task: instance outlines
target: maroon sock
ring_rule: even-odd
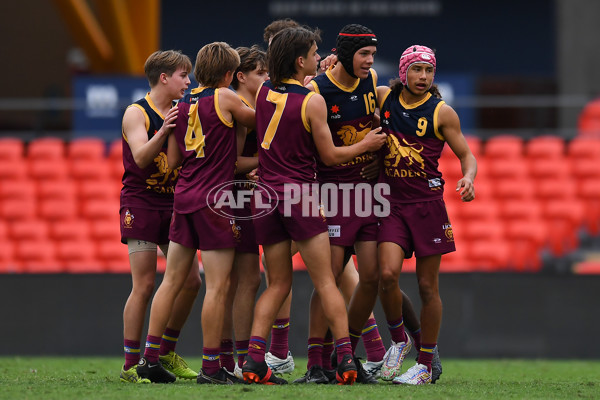
[[[166,328],[161,340],[160,348],[159,353],[161,355],[167,355],[170,351],[174,351],[181,331],[168,328]]]
[[[328,330],[323,342],[322,357],[322,365],[323,369],[328,370],[332,370],[333,368],[331,364],[331,355],[333,352],[334,346],[334,342],[333,337],[330,330]]]
[[[382,360],[385,354],[386,350],[383,344],[375,319],[371,317],[367,322],[363,331],[362,336],[363,342],[367,355],[367,360],[370,361],[378,362]]]
[[[314,365],[322,366],[323,343],[323,339],[314,337],[308,338],[308,356],[307,371]]]
[[[359,343],[361,336],[362,332],[353,330],[352,328],[349,328],[349,332],[351,344],[352,353],[354,354],[355,351],[358,343]]]
[[[233,341],[230,339],[224,339],[221,341],[220,352],[220,366],[224,368],[228,371],[234,373],[235,363],[233,353]]]
[[[256,336],[251,336],[249,342],[248,351],[248,355],[255,361],[260,363],[264,362],[265,353],[266,349],[266,341],[264,338]]]
[[[340,365],[343,358],[346,354],[348,354],[352,355],[352,351],[350,339],[349,337],[345,337],[338,339],[335,341],[335,345],[337,353],[337,359],[338,365]]]
[[[219,371],[220,367],[220,348],[211,348],[203,347],[203,356],[202,369],[205,374],[210,376],[215,375]]]
[[[402,317],[396,320],[390,321],[388,319],[388,326],[391,336],[392,340],[395,343],[406,342],[406,334],[404,328],[403,318]]]
[[[437,343],[426,344],[422,342],[419,354],[417,363],[427,366],[429,372],[433,371],[431,366],[433,357],[433,353]]]
[[[421,346],[421,331],[420,329],[415,332],[411,332],[411,334],[413,341],[413,347],[418,351],[420,350]]]
[[[272,326],[271,335],[271,339],[269,351],[271,354],[281,359],[286,359],[288,354],[289,348],[288,338],[289,334],[289,317],[284,319],[276,319]]]
[[[238,361],[237,362],[239,367],[242,368],[244,360],[247,354],[248,354],[249,340],[239,340],[241,341],[236,341],[235,344],[236,352],[238,357]]]
[[[139,362],[140,356],[140,341],[136,341],[132,340],[124,339],[124,351],[125,359],[124,370],[127,370],[134,366]]]
[[[152,363],[158,362],[159,358],[159,353],[161,338],[156,336],[148,335],[146,340],[144,356],[146,360]]]

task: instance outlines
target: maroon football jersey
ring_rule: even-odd
[[[174,210],[180,213],[191,213],[214,203],[214,197],[208,198],[210,192],[214,193],[224,183],[233,181],[236,158],[236,137],[234,123],[226,121],[217,106],[218,102],[219,91],[227,89],[203,88],[197,94],[197,100],[192,101],[185,97],[178,104],[179,112],[174,130],[172,134],[176,137],[179,148],[183,156],[182,166],[175,191]]]
[[[389,90],[381,101],[381,121],[382,131],[388,135],[386,145],[382,147],[381,152],[383,163],[383,169],[380,175],[380,181],[389,184],[391,188],[390,200],[397,202],[414,202],[441,199],[443,195],[444,181],[438,169],[438,161],[445,143],[445,140],[438,128],[438,116],[440,108],[445,102],[429,93],[423,100],[411,105],[405,104],[399,95],[394,95]]]
[[[121,191],[121,207],[140,208],[158,210],[170,210],[173,205],[173,195],[178,171],[172,171],[168,169],[167,158],[167,139],[163,145],[161,151],[147,167],[139,168],[135,162],[124,132],[122,136],[124,173],[122,179],[123,187]],[[161,127],[164,121],[164,117],[153,103],[148,93],[144,98],[139,100],[130,106],[139,108],[144,114],[146,121],[146,128],[149,141]]]
[[[256,125],[259,161],[258,173],[260,182],[269,186],[278,193],[283,193],[285,184],[293,183],[299,184],[316,182],[316,162],[315,157],[316,149],[310,129],[305,114],[307,101],[314,93],[304,87],[297,80],[286,80],[276,88],[269,79],[262,85],[257,95],[256,110]]]

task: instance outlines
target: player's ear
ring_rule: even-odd
[[[296,59],[296,64],[301,70],[304,66],[304,64],[305,60],[304,57],[300,56]]]
[[[243,72],[242,71],[238,71],[236,75],[237,79],[240,83],[245,83],[245,76]]]

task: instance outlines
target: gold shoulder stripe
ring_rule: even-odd
[[[316,93],[311,91],[311,92],[306,95],[304,100],[303,101],[301,109],[301,113],[302,119],[304,126],[307,131],[312,133],[311,127],[310,126],[306,117],[306,110],[308,101],[312,96],[316,94]]]
[[[378,99],[379,102],[379,106],[380,110],[382,109],[383,105],[385,102],[387,98],[390,94],[391,93],[391,89],[388,88],[388,89],[384,95],[383,95],[381,99]]]
[[[234,125],[233,121],[227,121],[221,112],[219,105],[219,97],[220,89],[216,88],[214,94],[214,105],[218,116],[222,123],[228,127],[233,127]]]
[[[433,113],[434,131],[436,137],[441,140],[444,141],[445,139],[441,133],[439,131],[438,123],[439,111],[444,104],[446,104],[445,101],[440,101],[437,105]]]

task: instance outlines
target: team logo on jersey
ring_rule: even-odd
[[[411,115],[406,112],[402,112],[402,115],[407,118],[411,117],[409,116]]]
[[[158,172],[151,175],[146,181],[148,188],[160,193],[173,193],[174,189],[172,186],[164,188],[170,178],[172,182],[176,177],[178,173],[178,170],[173,171],[168,168],[167,156],[164,152],[160,152],[153,160],[156,164]],[[171,172],[174,172],[172,177]]]
[[[398,139],[395,135],[389,135],[387,138],[387,143],[389,150],[389,154],[386,155],[384,161],[385,166],[390,167],[397,167],[401,159],[404,159],[405,165],[410,166],[417,163],[421,169],[424,169],[424,160],[421,154],[424,148],[421,144],[419,149],[417,147],[418,143],[408,143],[404,137],[401,141],[406,145],[401,145]]]
[[[339,106],[335,105],[332,105],[330,109],[330,119],[340,119],[342,115],[338,114],[340,110]]]
[[[337,131],[337,135],[343,140],[344,145],[348,146],[359,142],[364,139],[366,135],[370,130],[371,122],[364,125],[359,123],[359,128],[365,128],[359,131],[352,125],[344,125]]]
[[[241,238],[241,227],[236,224],[234,219],[230,219],[230,224],[232,228],[233,236],[236,242],[240,242]]]
[[[391,114],[390,111],[385,111],[384,113],[384,117],[387,119],[389,119]]]
[[[356,101],[358,100],[358,96],[354,95],[353,94],[350,98],[350,101]]]
[[[125,212],[125,214],[123,220],[123,224],[125,228],[132,228],[134,217],[129,210],[128,208]]]

